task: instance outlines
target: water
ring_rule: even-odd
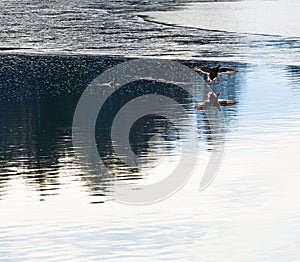
[[[299,65],[299,36],[298,17],[299,4],[297,0],[289,1],[257,1],[253,3],[249,1],[232,3],[215,3],[194,1],[183,9],[175,10],[187,4],[185,0],[169,1],[111,1],[106,3],[102,1],[93,2],[72,0],[65,3],[58,1],[43,2],[37,1],[18,1],[0,2],[0,23],[3,28],[0,33],[1,42],[0,51],[11,53],[71,54],[114,55],[132,57],[157,57],[175,59],[188,59],[218,61],[232,61],[250,63],[273,63],[287,65]],[[265,19],[264,12],[267,8],[269,16]],[[266,62],[262,57],[269,57]]]
[[[247,27],[233,28],[232,17],[239,21],[246,6],[250,15],[257,5],[248,2],[226,3],[198,3],[188,4],[183,1],[139,2],[129,1],[95,2],[85,1],[51,2],[19,1],[1,2],[0,109],[0,260],[7,261],[153,261],[165,259],[171,261],[299,261],[299,168],[297,164],[299,154],[300,102],[299,36],[296,29],[292,35],[268,24],[263,32],[254,31],[254,19]],[[196,99],[184,98],[177,86],[183,83],[158,83],[152,79],[134,82],[107,101],[102,120],[108,124],[121,105],[134,96],[144,92],[165,92],[187,108],[189,121],[183,122],[183,133],[178,137],[178,131],[167,119],[156,117],[142,118],[133,127],[131,135],[132,149],[140,156],[138,166],[125,165],[111,152],[110,141],[100,140],[110,124],[97,127],[98,141],[110,172],[100,176],[89,167],[84,167],[75,154],[72,142],[72,123],[76,106],[83,92],[94,78],[108,69],[137,57],[150,57],[176,60],[191,68],[196,65],[214,65],[218,63],[239,70],[237,74],[221,76],[222,82],[209,85],[216,92],[221,92],[221,98],[238,100],[235,106],[222,107],[225,124],[225,151],[217,177],[205,191],[199,191],[200,182],[215,143],[203,114],[194,110],[194,105],[204,98],[198,87],[192,88]],[[193,175],[183,188],[169,198],[152,205],[130,206],[114,201],[114,193],[120,181],[138,186],[160,180],[178,161],[184,142],[191,140],[189,133],[194,127],[197,132],[198,152],[189,152],[190,158],[199,153]],[[208,27],[201,21],[195,25],[190,25],[194,12],[203,10],[205,4],[205,14],[209,17],[222,13],[230,14],[231,20],[224,21],[225,15]],[[260,3],[276,10],[283,5],[281,1]],[[293,6],[294,11],[299,4],[291,0],[285,7]],[[114,91],[110,83],[100,89]],[[295,19],[292,10],[286,24]],[[171,113],[173,104],[163,104]]]

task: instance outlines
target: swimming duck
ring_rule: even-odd
[[[195,71],[204,73],[208,75],[208,82],[211,82],[216,79],[219,84],[221,80],[220,79],[218,76],[219,73],[229,73],[231,74],[239,71],[233,69],[227,68],[220,68],[220,65],[219,65],[216,67],[211,68],[205,67],[194,67],[194,69]]]

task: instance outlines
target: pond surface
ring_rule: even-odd
[[[255,32],[254,28],[233,27],[233,19],[240,20],[240,12],[255,10],[255,2],[237,2],[229,24],[223,21],[231,12],[233,3],[202,3],[195,1],[191,4],[184,1],[157,1],[155,5],[149,1],[116,1],[104,3],[87,1],[50,2],[16,1],[0,2],[1,39],[0,73],[0,260],[9,261],[239,261],[299,261],[300,212],[299,187],[300,183],[298,162],[300,151],[300,98],[299,35],[297,31],[284,34],[272,27],[263,32]],[[137,79],[119,88],[117,79],[109,79],[97,89],[98,95],[107,91],[110,95],[98,117],[95,127],[95,143],[105,166],[103,173],[89,165],[85,166],[76,153],[78,149],[74,144],[74,115],[82,94],[101,73],[137,58],[145,59],[150,57],[156,59],[159,71],[174,75],[175,82],[155,78]],[[148,104],[146,98],[154,94],[162,94],[175,100],[176,104],[162,102],[160,106],[180,122],[180,128],[169,119],[154,114],[136,119],[129,133],[129,148],[139,160],[131,163],[117,156],[112,148],[120,153],[125,147],[107,138],[114,120],[131,100],[140,101],[139,106]],[[185,171],[193,165],[192,175],[181,188],[169,197],[148,205],[128,205],[120,203],[114,193],[122,182],[137,187],[163,180],[179,164]],[[205,190],[200,191],[200,183],[218,140],[204,112],[195,110],[193,106],[207,98],[203,89],[221,93],[220,98],[237,100],[238,104],[220,108],[224,123],[222,137],[225,149],[219,160],[217,175]],[[208,85],[205,76],[199,74],[197,83],[190,88],[193,98],[181,89],[187,83],[178,81],[176,68],[162,69],[167,60],[172,65],[176,62],[191,70],[197,65],[230,67],[240,71],[231,75],[221,75],[221,83],[214,82]],[[215,5],[219,5],[225,17],[207,25],[200,21],[195,26],[190,24],[192,15],[198,10],[212,16]],[[142,111],[142,107],[131,107],[121,122],[121,128],[131,121],[131,116]],[[176,113],[178,104],[187,110],[186,118]],[[274,1],[273,9],[279,12],[282,1]],[[184,143],[196,142],[197,150],[192,145],[184,152]],[[196,131],[196,141],[192,140],[190,131]],[[179,162],[183,151],[187,157],[185,161]],[[297,9],[297,3],[291,0],[290,5]],[[83,144],[82,148],[89,150],[89,144]],[[292,14],[286,24],[293,20]]]

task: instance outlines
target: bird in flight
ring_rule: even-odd
[[[221,80],[220,79],[218,76],[218,74],[223,73],[227,73],[232,74],[239,71],[233,69],[227,68],[220,68],[220,65],[219,65],[216,67],[211,68],[205,67],[197,67],[199,66],[194,67],[194,69],[195,71],[204,73],[208,75],[208,82],[211,82],[215,80],[216,79],[219,84]]]

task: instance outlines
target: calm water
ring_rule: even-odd
[[[295,30],[291,33],[266,24],[263,32],[258,32],[253,16],[246,29],[241,22],[238,29],[233,21],[243,20],[240,12],[247,10],[250,17],[257,6],[249,2],[225,3],[188,3],[184,1],[134,1],[92,2],[87,0],[64,3],[57,1],[0,1],[0,90],[0,261],[141,261],[299,261],[300,212],[299,187],[300,182],[298,161],[300,150],[300,102],[299,32]],[[77,104],[83,92],[95,77],[106,70],[136,57],[168,58],[179,61],[186,66],[222,64],[240,71],[233,75],[222,75],[220,84],[209,84],[215,92],[221,92],[221,98],[238,100],[238,104],[222,108],[225,125],[225,151],[217,177],[205,191],[199,191],[200,182],[216,141],[203,112],[192,109],[196,103],[205,98],[196,85],[193,89],[193,100],[177,88],[181,83],[165,83],[152,78],[128,84],[117,92],[109,82],[98,90],[111,89],[113,94],[107,101],[98,121],[105,124],[96,126],[96,141],[109,172],[99,173],[79,161],[72,143],[72,123]],[[167,119],[156,116],[144,117],[135,123],[130,132],[130,148],[139,158],[139,162],[132,165],[126,165],[110,150],[113,142],[106,137],[114,117],[122,105],[141,94],[162,94],[173,98],[188,110],[189,122],[182,118],[183,134]],[[196,129],[198,152],[189,152],[191,160],[198,153],[194,174],[181,190],[167,199],[152,205],[130,206],[114,201],[114,193],[119,181],[138,185],[160,180],[178,162],[183,142],[190,140],[189,133],[191,129]],[[281,1],[273,1],[272,10],[282,18],[290,4],[295,11],[298,7],[295,1],[289,1],[283,9]],[[212,18],[222,12],[224,16],[207,25],[207,19],[191,25],[192,19],[197,10]],[[294,10],[285,21],[286,25],[295,20]],[[165,104],[165,110],[172,113],[172,105]],[[122,120],[126,126],[129,117]]]

